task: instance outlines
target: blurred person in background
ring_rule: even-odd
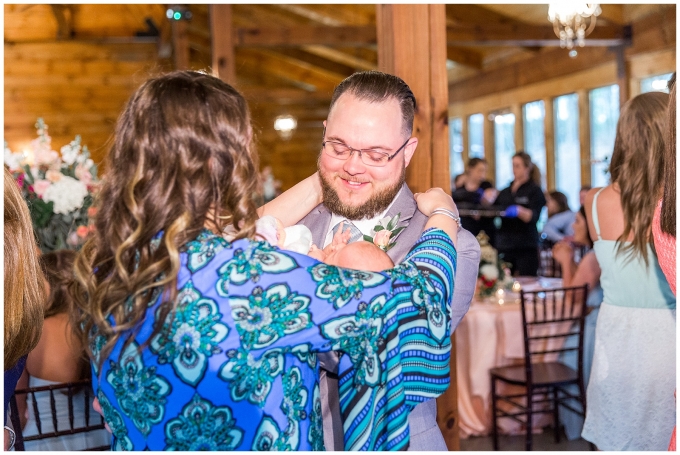
[[[44,319],[40,340],[35,348],[29,353],[24,372],[20,379],[17,387],[21,389],[63,384],[90,378],[89,362],[79,339],[74,333],[71,320],[74,316],[75,307],[68,286],[74,281],[73,268],[76,252],[71,250],[60,250],[44,254],[40,259],[41,268],[49,284],[49,295],[44,304]],[[89,432],[25,442],[25,450],[65,450],[74,451],[109,445],[111,441],[111,435],[104,429]],[[38,408],[41,419],[41,429],[43,433],[56,432],[51,417],[50,393],[45,391],[32,394],[18,396],[17,402],[24,427],[23,432],[24,438],[38,433],[34,407]],[[54,394],[58,426],[60,430],[69,428],[69,409],[67,395],[63,392]],[[74,428],[86,426],[85,411],[85,391],[82,387],[73,393]],[[91,407],[89,412],[91,424],[97,421],[95,410]],[[93,394],[91,391],[88,405],[91,406]]]
[[[674,295],[676,295],[676,127],[676,73],[674,73],[668,84],[670,92],[667,116],[663,169],[664,169],[662,198],[658,201],[654,214],[652,229],[655,249],[659,259],[659,263]],[[676,431],[674,427],[671,439],[669,450],[676,451]]]
[[[538,251],[539,235],[537,228],[537,223],[542,209],[546,202],[544,194],[540,186],[541,182],[540,173],[528,154],[523,151],[519,151],[512,157],[512,164],[514,179],[509,186],[501,191],[493,204],[505,211],[500,228],[497,233],[497,249],[504,262],[510,263],[513,275],[530,276],[537,276],[539,264],[539,255]]]
[[[586,197],[586,212],[592,214],[588,222],[595,253],[601,269],[600,280],[604,295],[597,321],[594,356],[587,392],[587,411],[582,436],[602,450],[666,450],[675,422],[675,406],[671,398],[676,383],[676,300],[661,270],[653,247],[652,224],[654,213],[663,184],[663,161],[668,95],[660,92],[649,92],[637,96],[626,103],[621,110],[610,167],[612,183],[606,187],[592,189]]]
[[[36,244],[29,210],[12,175],[5,168],[4,179],[4,414],[6,423],[9,401],[14,392],[19,378],[25,366],[27,354],[36,346],[40,338],[43,321],[43,305],[46,295],[45,279],[39,265],[39,250]],[[9,449],[14,440],[14,432],[5,425],[5,450]]]
[[[494,201],[498,193],[493,187],[492,183],[486,180],[487,166],[487,161],[482,158],[472,158],[468,161],[466,170],[464,174],[464,180],[462,184],[456,187],[452,194],[453,199],[459,209],[468,209],[470,210],[486,208]],[[493,217],[469,216],[461,216],[462,226],[469,231],[475,236],[482,230],[488,235],[492,244],[494,244],[495,234],[496,229],[493,223]]]
[[[548,219],[544,227],[541,235],[541,239],[552,244],[556,243],[573,234],[572,224],[574,223],[575,215],[569,208],[567,197],[564,193],[557,191],[548,193],[547,202]]]

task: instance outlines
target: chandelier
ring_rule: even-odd
[[[291,115],[281,115],[276,118],[274,124],[274,128],[282,139],[287,140],[292,137],[293,133],[297,126],[297,121],[295,117]]]
[[[585,37],[591,33],[595,26],[596,22],[596,18],[601,12],[600,4],[574,3],[562,1],[549,4],[548,19],[553,23],[554,31],[559,38],[561,47],[571,49],[574,47],[574,41],[580,47],[585,46]]]

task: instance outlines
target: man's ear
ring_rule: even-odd
[[[418,140],[416,137],[412,137],[409,141],[404,150],[405,167],[406,166],[408,166],[412,157],[414,154],[418,144]]]
[[[324,120],[323,123],[324,129],[326,128],[327,124],[327,120]]]

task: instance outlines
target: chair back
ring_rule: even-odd
[[[84,379],[76,382],[48,385],[16,390],[10,401],[12,424],[15,430],[16,438],[15,450],[24,451],[24,442],[33,441],[105,429],[105,421],[101,415],[95,412],[91,412],[91,406],[94,396],[90,379]],[[37,428],[37,434],[26,436],[22,434],[16,396],[25,395]],[[39,399],[41,394],[44,401],[45,395],[49,395],[50,410],[47,412],[39,406]],[[65,400],[68,411],[68,419],[58,418],[59,412],[64,405]],[[110,450],[110,445],[92,447],[86,447],[82,450]],[[75,417],[77,415],[84,415],[84,420]],[[84,394],[78,394],[82,390]],[[81,408],[84,412],[80,412]]]
[[[538,275],[546,277],[555,277],[557,278],[562,277],[561,265],[553,258],[552,249],[554,243],[547,240],[544,240],[539,243],[538,253],[539,251],[539,266]]]
[[[581,286],[521,291],[521,305],[524,336],[525,360],[528,381],[531,377],[532,364],[556,361],[560,353],[578,350],[578,374],[581,375],[583,368],[583,342],[588,284]],[[565,347],[566,340],[573,336],[578,336],[578,342],[576,347]]]

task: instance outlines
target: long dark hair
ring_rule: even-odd
[[[549,193],[549,197],[554,200],[558,207],[558,210],[553,215],[560,213],[565,212],[570,210],[567,197],[564,193],[558,191],[554,191]]]
[[[253,197],[258,186],[257,158],[251,147],[252,131],[249,110],[245,100],[235,89],[217,78],[199,72],[179,71],[148,80],[132,96],[117,123],[114,143],[107,159],[107,171],[98,197],[94,236],[83,247],[76,261],[75,272],[81,290],[73,293],[76,304],[82,311],[81,321],[74,326],[82,329],[81,336],[91,358],[97,362],[107,356],[122,334],[137,330],[150,303],[162,292],[162,299],[152,335],[156,334],[175,305],[181,249],[201,232],[207,223],[216,231],[224,230],[228,221],[239,228],[235,238],[253,237],[257,215]],[[98,359],[94,359],[87,340],[95,331],[107,339]]]
[[[664,150],[665,115],[668,102],[668,95],[660,92],[649,92],[637,96],[630,100],[623,106],[617,126],[617,132],[610,167],[612,184],[617,183],[620,189],[620,197],[624,221],[624,230],[617,240],[618,244],[617,249],[619,253],[629,251],[640,257],[648,264],[647,244],[653,241],[651,226],[655,208],[661,188],[664,171],[662,167]],[[626,242],[632,231],[634,240],[630,243]]]
[[[43,254],[40,258],[40,266],[50,286],[50,292],[45,307],[44,317],[47,318],[59,314],[71,314],[74,306],[72,297],[69,290],[69,286],[73,283],[74,279],[73,268],[76,252],[72,250],[59,250]]]
[[[668,109],[665,142],[665,150],[663,167],[664,171],[664,182],[663,197],[661,209],[660,226],[662,231],[675,237],[676,235],[676,127],[676,73],[674,73],[669,81],[670,92]]]

